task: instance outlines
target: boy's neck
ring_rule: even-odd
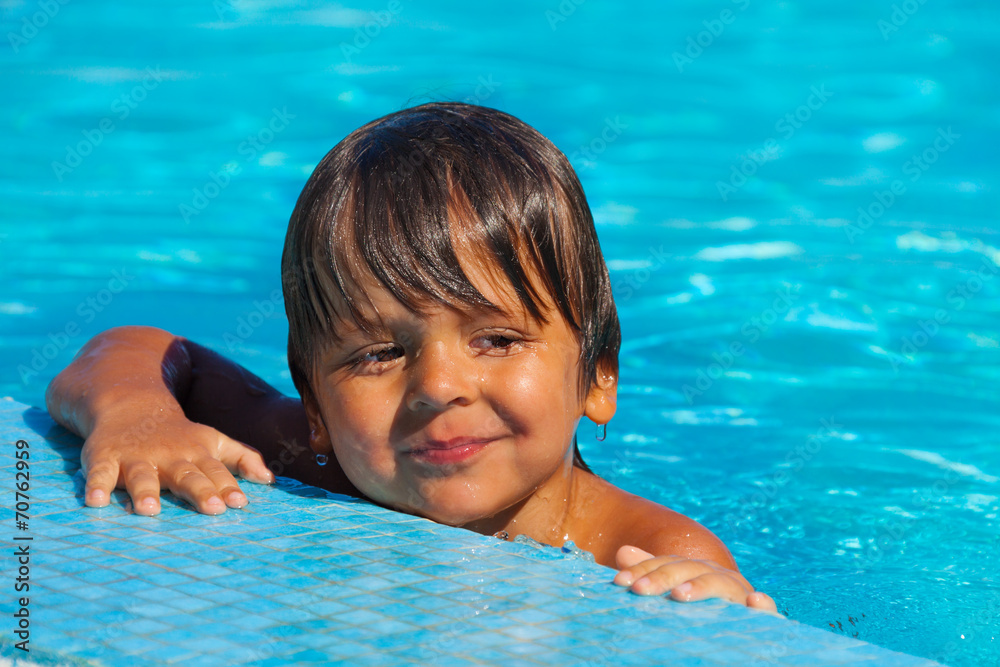
[[[577,541],[575,519],[579,516],[581,508],[577,508],[578,488],[582,478],[590,474],[575,466],[569,461],[564,473],[556,476],[526,498],[495,515],[471,522],[461,527],[486,535],[506,536],[507,540],[523,534],[539,542],[560,548],[567,541]]]

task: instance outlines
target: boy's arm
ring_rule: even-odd
[[[771,597],[755,590],[739,571],[728,549],[712,532],[692,519],[645,499],[615,489],[615,515],[629,518],[620,522],[616,542],[622,546],[615,552],[615,565],[620,570],[613,582],[641,595],[662,595],[669,592],[671,598],[680,601],[693,601],[711,598],[721,598],[754,608],[776,613],[776,605]]]
[[[260,452],[271,471],[280,476],[290,477],[305,483],[339,493],[360,496],[359,492],[347,478],[334,457],[330,457],[327,465],[319,466],[309,443],[309,426],[301,399],[286,396],[240,365],[201,345],[182,339],[178,339],[186,349],[192,365],[191,378],[183,404],[186,417],[195,422],[213,427],[231,438],[251,446]]]
[[[80,457],[88,477],[86,503],[94,507],[108,504],[111,489],[122,486],[130,493],[136,512],[152,515],[158,511],[160,487],[169,489],[205,513],[220,513],[228,505],[240,508],[246,501],[230,471],[253,481],[267,482],[274,479],[258,453],[231,438],[245,439],[260,447],[278,474],[293,475],[302,470],[302,480],[349,493],[340,483],[343,476],[335,464],[321,470],[307,453],[299,450],[307,427],[300,402],[285,397],[237,365],[204,348],[157,329],[146,327],[123,327],[102,333],[87,343],[70,365],[51,382],[45,398],[53,419],[87,440]],[[320,481],[317,469],[326,473]]]
[[[696,559],[674,555],[653,555],[662,551],[651,553],[630,545],[620,547],[616,557],[617,565],[620,570],[614,580],[615,584],[629,587],[631,591],[643,595],[662,595],[668,593],[675,600],[688,602],[714,598],[720,598],[756,609],[777,613],[776,603],[769,595],[758,591],[734,568],[724,567],[713,559]]]

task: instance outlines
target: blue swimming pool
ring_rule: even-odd
[[[998,9],[973,3],[851,2],[831,8],[751,1],[618,4],[578,0],[507,3],[502,10],[418,7],[402,0],[338,5],[220,1],[157,6],[5,2],[2,11],[2,226],[0,230],[0,393],[40,406],[45,385],[89,336],[111,326],[136,322],[163,327],[222,350],[289,393],[278,263],[285,224],[299,190],[315,163],[345,133],[371,118],[429,98],[466,100],[505,109],[537,127],[569,155],[586,188],[612,273],[624,334],[620,407],[603,444],[581,427],[582,453],[597,473],[702,521],[729,545],[746,575],[794,619],[947,664],[977,665],[996,660],[1000,612],[998,386],[1000,375],[1000,238],[995,151],[999,144],[996,79]]]

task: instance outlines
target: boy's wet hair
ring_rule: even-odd
[[[414,313],[428,304],[499,309],[482,295],[463,271],[456,254],[456,240],[507,279],[528,314],[539,322],[546,321],[546,303],[554,305],[571,327],[580,344],[580,396],[585,396],[600,372],[617,374],[620,328],[608,274],[582,187],[565,155],[533,128],[503,111],[466,104],[441,102],[406,109],[365,124],[347,136],[324,157],[303,189],[290,220],[282,260],[282,280],[289,327],[288,358],[292,378],[301,394],[308,392],[316,359],[328,343],[337,339],[337,322],[351,321],[366,331],[374,327],[361,310],[367,301],[358,285],[373,277]],[[575,464],[586,468],[576,449]]]

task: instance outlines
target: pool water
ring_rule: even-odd
[[[999,145],[996,78],[998,8],[971,3],[843,3],[834,8],[751,2],[614,4],[580,0],[474,8],[417,6],[401,1],[336,5],[223,1],[146,6],[4,3],[0,79],[4,91],[0,239],[0,393],[40,406],[45,385],[88,337],[113,325],[141,323],[163,327],[226,353],[287,392],[294,391],[287,371],[278,264],[284,228],[298,192],[315,163],[344,134],[375,116],[430,99],[464,100],[499,107],[534,125],[569,155],[587,191],[612,274],[624,334],[619,412],[600,443],[587,423],[579,430],[583,456],[602,477],[700,520],[729,545],[746,576],[796,620],[954,666],[995,662],[1000,611],[998,400],[1000,396],[1000,239],[995,151]]]

